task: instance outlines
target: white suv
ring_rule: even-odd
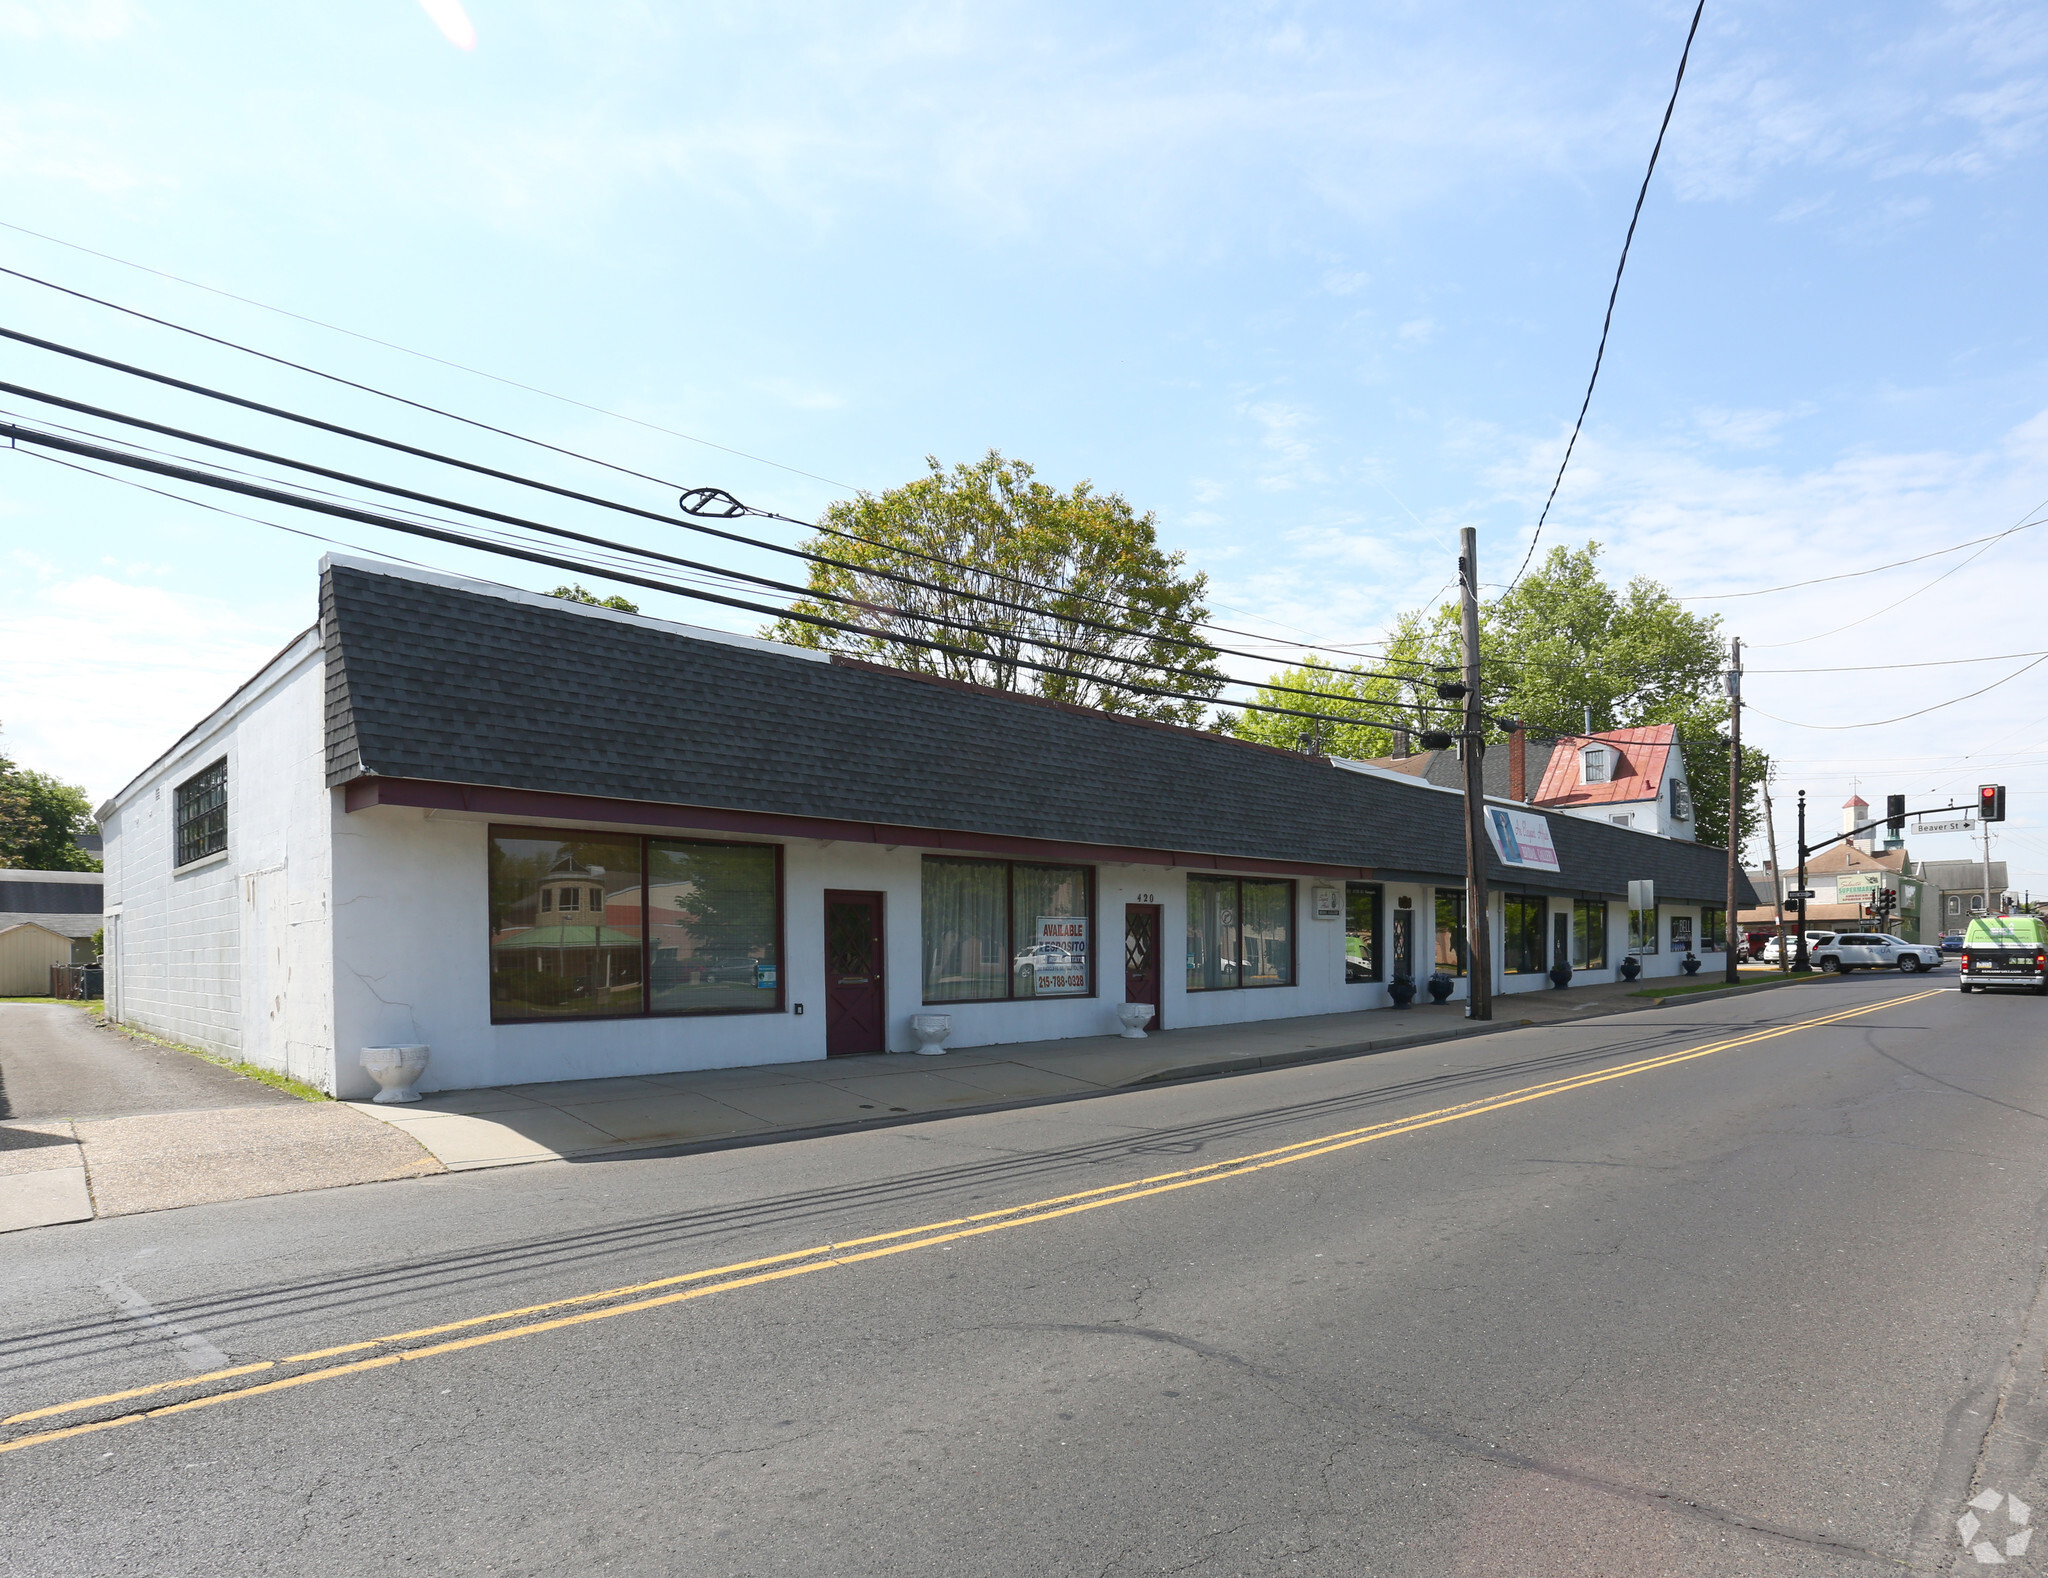
[[[1797,957],[1797,935],[1787,935],[1783,940],[1783,960],[1780,959],[1779,940],[1776,935],[1766,940],[1758,956],[1760,961],[1770,963],[1791,962]],[[1822,946],[1835,941],[1836,933],[1815,931],[1806,933],[1806,940],[1809,957]]]
[[[1892,935],[1841,933],[1813,951],[1813,963],[1825,973],[1845,973],[1858,968],[1895,968],[1906,974],[1938,968],[1943,958],[1938,946],[1911,943]]]

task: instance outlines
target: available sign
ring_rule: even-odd
[[[1037,919],[1033,995],[1079,995],[1088,992],[1087,939],[1088,920],[1086,916],[1042,916]]]
[[[1546,819],[1540,815],[1491,806],[1486,811],[1485,824],[1500,860],[1507,866],[1558,872],[1560,868]]]

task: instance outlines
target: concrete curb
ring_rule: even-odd
[[[1817,972],[1804,976],[1791,976],[1780,980],[1755,982],[1711,990],[1652,997],[1646,1005],[1651,1008],[1662,1008],[1670,1004],[1712,1001],[1781,989],[1788,986],[1807,984],[1829,978]]]

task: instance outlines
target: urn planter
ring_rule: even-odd
[[[950,1035],[953,1027],[952,1016],[945,1014],[921,1014],[910,1017],[910,1028],[919,1041],[915,1051],[922,1055],[943,1055],[946,1049],[943,1044]]]
[[[1156,1004],[1127,1003],[1120,1004],[1116,1011],[1122,1028],[1119,1033],[1123,1039],[1146,1039],[1147,1035],[1145,1027],[1155,1015]]]
[[[377,1104],[417,1102],[421,1098],[415,1088],[429,1061],[429,1047],[425,1045],[366,1047],[361,1052],[361,1066],[378,1082],[380,1089],[373,1099]]]
[[[1560,962],[1547,972],[1554,989],[1565,989],[1573,978],[1574,972],[1569,964]]]
[[[1441,972],[1433,974],[1428,980],[1427,987],[1433,1002],[1439,1004],[1446,1002],[1451,996],[1454,986],[1452,978]]]
[[[1406,1008],[1416,996],[1417,988],[1412,978],[1406,975],[1397,974],[1390,979],[1388,986],[1388,992],[1395,1008]]]
[[[1633,956],[1624,958],[1620,966],[1620,973],[1624,981],[1632,982],[1638,978],[1642,972],[1642,967],[1638,959]]]
[[[1702,961],[1689,951],[1682,961],[1681,967],[1688,976],[1696,975],[1701,967]]]

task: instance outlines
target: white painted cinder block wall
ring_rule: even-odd
[[[309,631],[104,808],[110,1012],[122,1022],[170,1039],[325,1085],[332,1063],[326,898],[330,882],[324,777],[324,665],[317,635]],[[175,786],[224,756],[227,761],[228,825],[226,851],[184,870],[174,869]]]

